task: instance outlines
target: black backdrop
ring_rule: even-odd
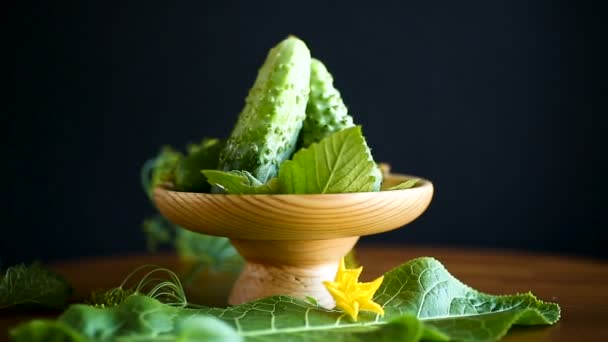
[[[593,50],[599,15],[594,10],[573,2],[538,1],[460,2],[452,1],[380,2],[370,5],[303,2],[281,3],[192,2],[130,3],[86,2],[37,4],[23,1],[12,5],[7,36],[9,106],[3,116],[3,217],[0,256],[4,263],[143,251],[145,246],[139,223],[154,210],[140,189],[139,169],[144,160],[154,155],[165,142],[181,147],[204,136],[227,136],[268,49],[291,33],[305,40],[314,55],[326,63],[355,119],[362,127],[377,161],[390,162],[395,171],[423,176],[433,181],[437,192],[427,213],[408,227],[367,238],[363,242],[377,242],[494,247],[606,256],[600,232],[599,167],[594,158],[601,154],[595,133],[594,82],[593,71],[598,62]]]

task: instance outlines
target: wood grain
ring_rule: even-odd
[[[608,311],[608,261],[580,257],[538,254],[501,250],[482,250],[466,248],[426,247],[401,245],[387,246],[360,246],[356,247],[359,260],[364,266],[362,280],[368,281],[411,258],[422,256],[433,256],[445,264],[450,272],[464,282],[480,290],[495,294],[506,294],[531,291],[542,299],[559,303],[562,308],[562,319],[554,327],[515,328],[503,341],[512,342],[545,341],[608,341],[608,324],[604,321]],[[76,289],[73,301],[79,301],[93,289],[117,286],[131,270],[143,264],[158,264],[176,270],[183,266],[176,256],[170,255],[155,255],[147,256],[130,256],[89,258],[57,263],[51,266],[66,276]],[[211,273],[202,273],[198,288],[189,288],[187,292],[191,300],[196,303],[217,305],[226,302],[233,275]],[[56,313],[0,314],[0,341],[7,340],[6,330],[21,322],[39,317],[52,318],[60,314]],[[208,291],[196,291],[211,285],[215,287]]]
[[[154,201],[160,212],[171,221],[190,230],[206,234],[239,239],[256,240],[320,240],[376,234],[404,226],[420,216],[428,206],[433,196],[433,186],[430,181],[422,179],[415,188],[401,190],[361,193],[339,194],[287,195],[232,195],[178,192],[156,187],[154,194]],[[391,186],[411,178],[412,176],[393,174],[386,177],[385,186]]]

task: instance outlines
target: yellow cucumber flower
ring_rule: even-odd
[[[324,281],[323,283],[336,302],[336,306],[351,316],[354,321],[357,321],[359,310],[374,312],[384,316],[384,311],[382,307],[373,301],[373,296],[383,281],[383,276],[380,277],[369,283],[362,283],[358,282],[359,275],[361,274],[363,267],[352,269],[346,269],[343,257],[340,262],[339,268],[334,281]]]

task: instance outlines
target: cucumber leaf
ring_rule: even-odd
[[[83,304],[72,305],[58,320],[34,320],[19,326],[10,331],[11,339],[16,342],[55,341],[71,341],[75,342],[88,341],[204,341],[241,341],[242,339],[234,329],[224,322],[212,316],[200,314],[195,311],[176,307],[164,304],[154,299],[141,295],[132,295],[121,304],[113,307],[99,308]]]
[[[232,171],[206,170],[200,171],[207,177],[207,181],[212,185],[217,186],[222,189],[228,194],[270,194],[279,192],[279,187],[278,180],[275,178],[270,179],[266,184],[262,183],[247,171],[240,171],[236,170]]]
[[[205,138],[198,144],[189,144],[187,147],[188,155],[181,159],[178,163],[175,169],[174,185],[177,191],[196,192],[210,192],[210,186],[203,174],[199,170],[217,168],[219,160],[219,156],[220,152],[224,146],[224,142],[218,139],[209,138]]]
[[[144,220],[143,227],[146,237],[147,246],[149,251],[153,252],[157,251],[160,246],[169,245],[173,246],[181,259],[196,261],[195,263],[187,274],[186,278],[181,280],[187,283],[192,279],[204,268],[208,268],[218,271],[240,272],[244,262],[242,258],[234,248],[228,238],[208,235],[198,233],[187,230],[169,221],[161,215],[155,215]]]
[[[408,179],[408,180],[401,183],[386,190],[399,190],[408,189],[413,187],[421,180],[417,179]]]
[[[145,296],[133,295],[116,307],[99,309],[84,305],[73,305],[56,321],[35,321],[19,326],[11,332],[15,339],[35,341],[50,337],[41,332],[46,329],[54,333],[65,330],[64,338],[68,341],[92,340],[96,341],[117,340],[173,340],[182,336],[181,324],[196,319],[207,319],[212,316],[226,323],[222,325],[214,321],[205,328],[208,333],[225,334],[227,340],[235,335],[247,341],[362,341],[366,340],[391,341],[440,341],[455,340],[478,341],[494,341],[503,337],[512,325],[551,325],[560,318],[560,307],[556,304],[542,302],[529,293],[506,296],[496,296],[479,292],[465,285],[448,273],[442,264],[433,258],[418,258],[404,264],[385,274],[384,282],[373,299],[385,309],[384,317],[362,311],[357,322],[351,321],[346,314],[338,310],[325,309],[309,302],[285,296],[270,297],[227,308],[217,308],[205,307],[194,309],[181,308],[163,304]]]
[[[292,194],[308,194],[345,193],[378,191],[381,180],[380,170],[374,162],[369,149],[362,134],[361,126],[355,126],[332,134],[322,140],[296,152],[291,160],[285,161],[281,166],[279,172],[279,180],[281,184],[283,193]]]
[[[144,190],[150,199],[152,199],[154,188],[161,185],[174,182],[175,178],[175,171],[178,165],[184,157],[182,153],[174,149],[170,146],[166,145],[161,150],[156,158],[146,161],[143,166],[141,172],[141,180]]]
[[[23,264],[16,265],[8,268],[3,276],[0,276],[0,309],[28,306],[41,307],[59,309],[64,307],[68,298],[72,294],[72,289],[69,283],[60,275],[51,270],[44,267],[37,263],[28,266]]]

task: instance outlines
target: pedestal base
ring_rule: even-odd
[[[334,279],[340,259],[354,247],[358,237],[349,237],[340,239],[322,240],[277,241],[251,240],[232,240],[233,245],[246,260],[246,264],[235,284],[229,298],[229,304],[236,305],[262,298],[275,295],[287,295],[304,300],[308,296],[315,298],[320,305],[332,309],[336,303],[323,285],[323,281]]]
[[[261,298],[281,294],[288,295],[300,299],[304,299],[308,296],[315,298],[319,305],[329,308],[335,307],[335,302],[324,286],[322,281],[329,280],[333,280],[338,268],[338,263],[313,266],[305,268],[289,266],[274,266],[255,263],[247,262],[241,274],[237,280],[228,301],[230,305],[235,305]]]

